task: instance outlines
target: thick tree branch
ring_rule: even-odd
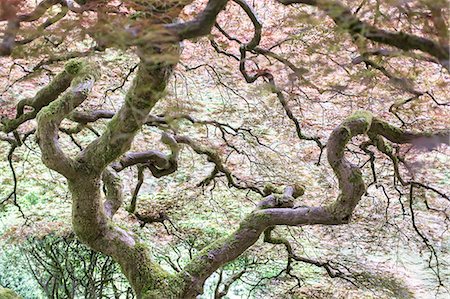
[[[56,23],[66,16],[67,12],[68,12],[68,8],[63,6],[60,12],[53,17],[49,18],[36,28],[35,32],[32,33],[29,37],[16,41],[17,46],[18,45],[24,45],[29,43],[42,36],[44,30],[52,25]]]
[[[6,56],[11,54],[16,42],[15,39],[20,27],[20,22],[15,19],[12,19],[8,21],[8,22],[4,33],[2,42],[0,44],[0,57],[2,56]]]
[[[314,6],[323,11],[331,18],[333,19],[337,26],[348,31],[351,35],[361,35],[370,40],[392,46],[406,51],[413,50],[419,50],[427,53],[438,59],[441,64],[448,70],[450,66],[449,63],[449,49],[448,45],[441,45],[433,40],[401,32],[392,32],[377,28],[359,19],[346,7],[340,2],[332,0],[276,0],[284,5],[297,4],[305,4]]]
[[[213,26],[214,26],[217,15],[223,10],[228,2],[228,0],[209,0],[205,9],[194,19],[190,21],[182,23],[175,23],[169,24],[165,26],[168,30],[174,32],[179,40],[189,39],[209,34]]]
[[[94,122],[100,119],[110,119],[116,114],[112,111],[106,110],[95,110],[93,111],[75,111],[71,113],[68,117],[70,119],[81,124],[86,124],[92,122]]]
[[[81,162],[91,167],[93,171],[101,173],[105,167],[127,151],[130,147],[135,135],[145,122],[150,111],[157,102],[163,96],[168,77],[170,74],[173,65],[164,63],[159,65],[150,61],[146,62],[142,59],[132,86],[126,96],[125,103],[109,122],[105,131],[100,137],[87,146],[77,159]],[[168,49],[166,50],[173,55],[178,55],[177,51],[177,47],[173,46],[172,50]]]
[[[404,144],[409,143],[414,145],[420,147],[434,148],[440,144],[450,144],[450,129],[441,130],[434,132],[414,132],[401,129],[390,124],[378,118],[374,118],[371,129],[371,132],[381,135],[390,141],[399,144]]]
[[[249,6],[245,0],[232,0],[235,2],[241,7],[250,19],[253,25],[254,29],[254,34],[252,38],[249,42],[245,44],[245,48],[247,51],[252,50],[259,45],[262,36],[262,25],[257,16],[256,13],[251,6]]]
[[[179,146],[174,138],[163,132],[161,139],[162,142],[168,146],[171,150],[171,154],[167,155],[161,152],[153,150],[142,152],[127,153],[119,162],[112,165],[115,171],[119,172],[128,167],[138,164],[148,168],[152,173],[157,178],[168,175],[176,171],[178,167],[178,163],[177,163],[179,152]]]
[[[72,194],[72,221],[74,230],[80,240],[94,249],[110,256],[119,263],[123,272],[130,282],[138,298],[178,298],[178,289],[173,287],[180,283],[177,277],[172,276],[161,268],[157,263],[153,262],[146,246],[138,241],[136,236],[114,224],[109,216],[113,214],[118,205],[119,201],[110,199],[117,198],[117,192],[104,203],[101,191],[101,177],[106,167],[129,149],[135,136],[147,119],[149,113],[158,100],[164,96],[164,92],[167,81],[178,55],[178,46],[172,45],[163,45],[164,51],[175,58],[169,62],[155,61],[149,58],[161,49],[140,48],[141,61],[132,85],[128,91],[123,106],[112,118],[103,134],[87,146],[74,160],[77,166],[76,176],[68,177],[69,187]]]
[[[59,0],[44,0],[39,3],[33,11],[27,14],[20,15],[16,18],[21,22],[32,22],[37,20],[43,16],[48,9],[57,4],[61,1]]]
[[[69,87],[71,83],[78,74],[79,70],[77,68],[73,68],[73,63],[69,63],[62,72],[55,76],[50,83],[37,92],[37,94],[32,98],[23,99],[17,104],[16,111],[16,117],[13,119],[6,119],[2,120],[2,124],[0,127],[1,131],[7,132],[11,132],[27,121],[34,119],[41,109],[55,100]],[[25,111],[26,106],[31,108],[34,110],[27,112]]]
[[[42,160],[46,166],[62,174],[68,178],[76,177],[76,172],[75,161],[68,157],[66,155],[59,146],[58,137],[59,126],[61,122],[71,111],[82,103],[86,99],[88,94],[92,88],[95,80],[98,75],[96,72],[95,67],[85,62],[73,60],[67,63],[65,67],[65,72],[74,75],[74,79],[72,80],[70,89],[63,94],[55,101],[40,111],[37,117],[38,127],[36,134],[38,142],[42,152]]]
[[[332,132],[327,144],[327,155],[328,161],[338,179],[340,192],[338,198],[332,203],[322,207],[271,208],[255,210],[241,221],[239,228],[227,237],[218,240],[198,253],[185,268],[182,275],[187,282],[184,291],[185,298],[192,298],[199,294],[205,280],[222,265],[236,258],[256,242],[261,234],[268,228],[277,225],[286,225],[291,226],[320,224],[327,225],[336,225],[348,223],[355,208],[365,191],[365,187],[360,168],[352,164],[345,158],[344,153],[347,144],[353,137],[363,134],[385,133],[385,135],[391,135],[391,139],[401,142],[406,141],[404,136],[408,136],[409,142],[413,142],[415,138],[410,136],[420,137],[421,134],[408,133],[400,129],[396,128],[397,135],[393,136],[391,127],[385,130],[380,129],[381,120],[374,118],[370,112],[360,111],[348,118]],[[326,264],[317,264],[323,268]]]

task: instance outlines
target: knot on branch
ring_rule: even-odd
[[[97,64],[89,61],[77,59],[73,59],[65,64],[65,71],[70,74],[76,76],[72,81],[71,85],[74,89],[77,86],[82,86],[99,79],[100,75],[99,68]],[[77,87],[79,90],[83,88]]]
[[[147,224],[156,223],[154,222],[163,223],[167,220],[170,221],[169,217],[163,212],[159,212],[155,214],[152,214],[135,212],[134,214],[136,217],[140,222],[140,227],[143,227]]]
[[[363,110],[360,110],[355,112],[343,122],[341,126],[346,128],[351,132],[349,133],[353,136],[360,134],[364,134],[368,132],[371,127],[372,123],[373,116],[371,112]]]
[[[283,190],[281,186],[276,186],[271,183],[269,183],[264,186],[263,193],[263,195],[266,196],[273,194],[273,193],[280,194],[288,192],[291,196],[295,198],[299,197],[303,195],[305,191],[305,187],[301,184],[297,183],[291,186],[286,186]]]
[[[86,64],[84,60],[76,59],[71,59],[65,64],[64,68],[67,73],[74,75],[78,74],[85,66]]]
[[[282,208],[293,208],[294,206],[295,199],[304,194],[304,186],[297,184],[293,186],[286,186],[283,193],[279,192],[280,188],[275,186],[271,184],[267,184],[264,188],[263,193],[267,194],[264,200],[260,201],[257,205],[257,209]]]

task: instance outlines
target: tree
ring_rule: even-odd
[[[447,20],[448,10],[446,1],[395,2],[386,4],[370,1],[270,1],[253,6],[242,0],[209,0],[204,8],[187,9],[193,1],[160,1],[44,0],[35,5],[28,1],[1,1],[0,21],[4,24],[0,53],[14,62],[32,57],[43,58],[26,77],[64,61],[64,68],[32,97],[19,100],[10,115],[2,119],[0,140],[10,144],[9,159],[12,166],[12,154],[33,134],[36,138],[44,165],[66,178],[72,201],[72,227],[79,240],[93,249],[111,257],[118,263],[139,298],[193,298],[202,293],[205,280],[223,265],[236,259],[264,235],[264,241],[285,246],[288,252],[288,269],[293,260],[312,264],[325,269],[330,276],[345,277],[328,262],[321,262],[296,255],[287,239],[272,234],[276,226],[345,225],[351,222],[354,212],[367,190],[361,169],[367,165],[353,161],[347,154],[361,155],[350,143],[357,139],[360,148],[368,157],[374,185],[378,185],[375,161],[382,159],[373,149],[387,157],[394,169],[394,187],[408,189],[412,225],[438,264],[438,257],[431,241],[417,226],[412,205],[415,190],[422,189],[436,193],[446,205],[449,197],[437,188],[415,179],[407,171],[408,163],[399,145],[411,145],[432,149],[449,142],[449,131],[444,120],[430,131],[429,124],[414,124],[414,108],[404,109],[408,104],[431,100],[440,110],[446,107],[433,93],[446,95],[449,61]],[[323,164],[321,157],[325,150],[328,163],[338,180],[339,194],[335,201],[302,206],[296,203],[305,190],[295,177],[285,184],[276,181],[264,184],[238,179],[220,153],[179,132],[176,123],[181,120],[218,128],[228,146],[226,136],[248,134],[256,139],[254,147],[264,147],[252,130],[213,120],[200,120],[184,113],[157,115],[151,114],[156,104],[164,99],[169,78],[180,61],[183,41],[200,39],[207,36],[213,49],[239,68],[240,73],[247,83],[262,82],[266,91],[275,95],[301,141],[315,143],[317,164]],[[147,245],[132,232],[119,226],[113,218],[125,202],[120,172],[136,165],[139,170],[139,182],[128,210],[144,223],[166,220],[164,213],[150,219],[136,211],[136,203],[145,168],[157,178],[175,173],[178,168],[181,145],[186,145],[215,165],[213,171],[200,184],[206,186],[223,175],[231,187],[256,193],[264,198],[233,232],[204,247],[178,272],[172,274],[152,259]],[[299,118],[299,111],[293,100],[303,93],[305,98],[331,94],[350,98],[344,105],[353,101],[351,93],[367,96],[368,89],[357,91],[358,86],[370,86],[376,92],[380,82],[388,86],[384,92],[409,97],[387,102],[398,126],[367,110],[355,112],[340,121],[326,139],[309,131]],[[118,110],[90,110],[89,102],[95,83],[105,76],[99,71],[102,55],[111,48],[134,53],[140,62],[127,75],[136,74]],[[161,141],[170,151],[170,155],[154,150],[130,153],[130,148],[144,125],[162,129]],[[360,73],[348,74],[350,81],[342,84],[333,78],[333,72],[348,72],[348,67],[340,63],[345,47],[353,47],[353,65]],[[258,11],[271,11],[277,16],[289,15],[278,28],[264,28],[258,17]],[[409,68],[420,78],[440,71],[443,77],[430,88],[420,89],[415,87]],[[241,19],[244,12],[248,19],[234,37],[221,23],[220,15]],[[99,135],[86,146],[78,145],[73,136],[85,129]],[[312,57],[323,56],[328,62],[322,69],[318,59],[299,67],[303,55],[294,53],[300,48]],[[336,45],[315,43],[313,36],[319,41],[332,27]],[[70,136],[79,150],[74,154],[65,142],[60,144],[60,133]],[[92,125],[103,119],[110,119],[100,134]],[[3,202],[10,201],[20,207],[14,190]],[[218,66],[202,66],[216,71],[225,69],[218,58]],[[61,124],[67,119],[78,125],[68,129]],[[65,51],[76,45],[82,49],[87,44],[93,45],[84,50]],[[285,38],[270,33],[277,30],[284,30]],[[302,29],[310,30],[316,26],[303,41]],[[36,126],[24,125],[35,118]],[[286,43],[287,55],[279,50]],[[315,13],[323,17],[319,20],[313,21]]]

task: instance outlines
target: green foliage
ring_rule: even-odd
[[[43,299],[45,298],[38,284],[29,270],[27,261],[25,257],[17,246],[8,246],[2,245],[0,252],[0,285],[14,290],[14,291],[25,299]],[[0,296],[0,298],[4,298]]]
[[[31,238],[19,247],[15,246],[3,247],[3,251],[0,257],[0,285],[6,286],[13,289],[25,299],[56,298],[82,298],[87,299],[112,298],[118,296],[125,296],[122,298],[132,298],[133,296],[130,286],[117,265],[111,258],[95,252],[78,242],[73,236],[63,237],[49,235],[43,238]]]
[[[127,282],[116,263],[112,261],[112,259],[90,249],[83,245],[71,236],[66,238],[56,237],[50,235],[42,239],[31,239],[23,249],[27,257],[30,264],[30,270],[35,274],[41,286],[46,282],[51,282],[43,288],[48,297],[55,288],[60,296],[67,298],[83,297],[84,298],[109,298],[116,294],[131,294],[131,290]]]

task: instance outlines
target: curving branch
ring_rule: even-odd
[[[257,144],[267,148],[268,146],[262,142],[258,135],[254,134],[251,128],[243,127],[239,126],[235,127],[227,123],[214,120],[205,120],[197,119],[188,114],[184,114],[164,115],[165,114],[156,116],[150,114],[147,120],[146,125],[159,127],[164,126],[169,126],[172,130],[176,131],[171,125],[172,122],[178,120],[187,120],[193,124],[201,124],[206,126],[210,125],[216,128],[220,131],[222,139],[226,144],[228,146],[237,152],[240,152],[236,147],[228,142],[226,135],[239,136],[243,137],[245,140],[246,135],[250,136],[255,140]]]
[[[450,50],[448,45],[442,45],[432,40],[403,32],[392,32],[377,28],[364,21],[357,18],[350,10],[338,1],[330,0],[276,0],[284,5],[299,4],[305,4],[314,6],[323,11],[341,28],[347,31],[352,35],[357,36],[362,36],[370,40],[395,47],[404,51],[417,50],[427,53],[439,60],[440,64],[448,70],[450,69],[449,58],[449,54]]]
[[[69,158],[62,150],[59,145],[58,138],[58,133],[60,124],[63,119],[86,99],[98,75],[94,66],[85,62],[73,60],[67,63],[65,67],[65,72],[73,76],[71,83],[70,88],[56,100],[41,110],[37,116],[38,128],[36,135],[37,140],[42,152],[42,160],[46,166],[60,173],[68,178],[73,178],[77,176],[76,163],[73,159]]]
[[[380,49],[374,48],[376,49],[367,49],[359,56],[352,59],[352,63],[354,64],[358,64],[364,61],[368,56],[391,57],[397,57],[406,56],[415,59],[429,62],[439,64],[439,61],[435,58],[426,54],[422,54],[413,52],[405,52],[400,50]]]
[[[36,28],[35,32],[28,37],[14,42],[18,45],[24,45],[30,43],[43,35],[43,31],[47,28],[61,20],[61,19],[65,17],[68,12],[68,8],[64,6],[63,6],[60,12],[53,17],[49,18]]]
[[[83,152],[81,152],[77,159],[81,162],[91,167],[94,172],[101,173],[105,167],[115,160],[129,149],[134,138],[140,128],[147,121],[147,116],[153,107],[162,96],[164,92],[168,77],[170,75],[173,65],[171,63],[156,65],[151,61],[146,62],[142,59],[132,85],[126,96],[125,103],[109,122],[105,131],[100,137],[88,145]],[[171,49],[166,50],[177,57],[177,53],[178,47],[175,46]]]
[[[7,21],[7,24],[3,39],[0,44],[0,56],[6,56],[11,55],[13,49],[16,44],[25,44],[30,42],[40,36],[40,32],[51,25],[55,23],[64,17],[67,11],[67,10],[61,0],[44,0],[37,4],[34,10],[26,14],[16,15],[14,4],[9,7],[5,3],[6,9],[10,8],[12,13],[7,13],[0,18],[0,21]],[[20,22],[33,22],[39,19],[52,7],[58,4],[63,4],[63,11],[54,17],[47,20],[40,26],[38,28],[36,34],[29,38],[16,41],[16,39],[20,26]]]
[[[59,0],[44,0],[37,4],[36,8],[32,11],[29,13],[17,16],[17,19],[21,22],[32,22],[37,20],[43,16],[46,12],[48,10],[53,6],[59,3],[61,1]]]
[[[92,142],[72,160],[67,158],[57,151],[54,143],[50,151],[57,164],[49,166],[66,176],[72,196],[72,223],[74,231],[79,239],[93,249],[110,256],[120,264],[122,270],[139,298],[177,298],[177,290],[171,287],[179,282],[152,260],[147,246],[141,243],[133,233],[125,230],[113,223],[111,219],[120,204],[120,193],[116,191],[120,183],[113,177],[109,178],[105,168],[128,150],[135,136],[146,120],[148,114],[158,100],[162,98],[167,80],[173,65],[142,59],[132,85],[127,94],[123,106],[113,117],[109,122],[106,129],[101,136]],[[39,130],[42,131],[42,127],[53,129],[58,125],[63,113],[56,111],[55,115],[49,113],[45,114],[50,120],[46,122],[38,122]],[[107,199],[104,203],[101,187],[102,175],[106,190]],[[64,117],[68,116],[77,105],[72,105],[70,109],[64,110]],[[168,48],[169,53],[177,52],[178,47]],[[42,111],[46,111],[56,105],[52,104]],[[45,148],[46,144],[41,143],[41,148]],[[46,134],[51,137],[56,135]]]
[[[267,79],[270,85],[272,91],[277,97],[279,101],[282,105],[285,112],[289,119],[294,123],[296,130],[297,135],[299,139],[304,140],[313,141],[316,143],[320,150],[319,158],[317,164],[320,164],[322,154],[325,147],[322,143],[318,137],[305,135],[302,131],[299,120],[295,117],[282,91],[278,87],[275,82],[275,79],[272,73],[267,70],[262,70],[258,72],[254,75],[249,75],[246,69],[245,63],[246,59],[246,52],[245,47],[241,46],[240,49],[241,56],[240,65],[240,70],[245,79],[247,83],[251,83],[255,82],[258,78],[262,77]]]
[[[425,146],[429,148],[434,148],[441,144],[450,145],[450,129],[441,130],[434,132],[414,132],[401,129],[390,124],[378,118],[374,118],[372,124],[371,128],[371,132],[375,134],[381,135],[390,141],[399,144],[412,144],[416,146]]]
[[[321,158],[325,145],[321,142],[319,137],[315,136],[311,136],[305,135],[302,131],[299,120],[295,117],[283,93],[277,86],[275,83],[274,76],[268,73],[264,75],[268,79],[272,89],[272,92],[276,94],[279,101],[282,105],[285,112],[289,119],[294,123],[297,135],[299,139],[303,140],[314,141],[320,149],[320,152],[317,164],[318,165],[320,164]]]
[[[259,20],[256,14],[256,13],[251,6],[249,6],[245,0],[232,0],[236,3],[242,8],[252,22],[254,29],[254,34],[251,40],[247,43],[244,46],[247,51],[253,50],[254,48],[258,46],[261,40],[262,30],[262,24]]]
[[[48,105],[57,99],[71,84],[75,77],[79,75],[80,69],[74,62],[69,62],[66,66],[64,70],[53,78],[50,83],[37,92],[37,94],[32,98],[24,99],[18,102],[16,109],[17,113],[15,119],[3,119],[0,126],[0,130],[7,133],[13,131],[19,127],[19,126],[28,121],[35,118],[42,108]],[[32,111],[25,112],[26,107],[32,108]]]
[[[265,55],[275,59],[289,67],[295,74],[297,76],[301,78],[304,73],[308,72],[307,69],[296,67],[293,63],[277,54],[258,46],[261,39],[261,24],[252,8],[244,1],[239,0],[237,2],[243,9],[252,22],[255,31],[252,40],[247,43],[243,43],[238,39],[232,37],[216,23],[216,27],[229,40],[237,42],[240,46],[239,50],[240,54],[239,61],[239,69],[247,83],[253,83],[260,77],[268,80],[273,93],[276,94],[279,101],[281,103],[286,114],[295,126],[298,138],[302,140],[314,141],[320,149],[320,152],[317,164],[320,164],[322,154],[325,147],[318,137],[305,135],[302,131],[299,120],[294,115],[283,93],[275,83],[275,79],[272,73],[265,69],[257,71],[254,75],[250,75],[247,71],[246,66],[247,56],[247,52]],[[219,49],[217,44],[213,41],[212,42],[213,47],[220,53],[230,56],[229,54]]]
[[[222,269],[219,273],[219,277],[214,293],[214,299],[220,299],[226,296],[232,284],[241,278],[247,271],[247,269],[243,269],[243,270],[237,272],[230,276],[227,280],[223,282],[223,287],[221,291],[220,288],[223,278],[223,271]]]
[[[165,28],[174,33],[180,41],[185,39],[189,39],[209,34],[213,26],[214,26],[217,15],[223,10],[228,2],[228,0],[209,0],[204,10],[193,20],[182,23],[174,23],[166,25],[165,24]]]
[[[189,146],[198,154],[205,155],[208,157],[208,161],[214,163],[215,167],[211,175],[201,183],[208,183],[220,172],[224,174],[227,179],[229,185],[241,190],[250,190],[262,195],[263,195],[263,191],[255,185],[248,183],[241,183],[224,164],[221,158],[217,152],[198,143],[188,137],[184,136],[175,135],[174,138],[178,143],[185,144]]]
[[[128,167],[130,167],[138,164],[142,166],[146,167],[152,172],[153,176],[159,178],[170,174],[176,171],[178,167],[178,163],[179,147],[176,140],[171,136],[163,132],[161,139],[161,141],[165,144],[171,149],[171,155],[166,155],[163,153],[155,150],[151,150],[143,152],[135,152],[126,154],[119,162],[112,164],[112,168],[117,172],[119,172]]]
[[[170,165],[169,157],[161,152],[154,150],[151,150],[143,152],[134,152],[128,153],[117,163],[112,164],[115,171],[119,172],[129,167],[133,166],[137,164],[151,164],[159,168],[164,169],[169,167]]]
[[[241,57],[236,59],[238,59],[240,63],[240,71],[247,83],[254,83],[259,77],[265,78],[268,80],[272,91],[277,97],[289,119],[294,123],[298,138],[302,140],[314,141],[320,149],[320,152],[317,164],[318,166],[320,163],[325,145],[321,141],[319,137],[306,135],[303,132],[299,121],[297,117],[295,117],[281,89],[279,89],[275,82],[274,76],[266,69],[257,71],[255,75],[249,75],[246,69],[245,63],[247,50],[246,51],[244,43],[240,48]],[[306,69],[297,67],[287,60],[276,54],[258,47],[255,47],[251,52],[266,55],[274,58],[286,65],[294,72],[296,76],[303,78],[302,75],[308,71]],[[217,44],[213,41],[212,42],[213,47],[220,53],[229,56],[229,54],[219,49]],[[312,85],[309,81],[308,84]]]
[[[327,144],[327,155],[328,161],[339,181],[340,194],[335,201],[325,206],[317,207],[310,207],[278,208],[256,209],[241,221],[239,228],[228,236],[220,239],[206,247],[197,254],[185,268],[182,275],[187,282],[183,295],[187,298],[194,298],[202,288],[206,279],[222,265],[236,258],[256,242],[265,230],[276,225],[285,225],[292,226],[321,224],[326,225],[336,225],[345,224],[349,222],[353,212],[365,191],[365,185],[359,167],[351,163],[345,158],[344,153],[346,146],[353,137],[364,134],[381,134],[399,142],[413,141],[425,134],[408,132],[392,126],[373,116],[370,112],[362,111],[355,113],[338,126],[331,134]],[[327,267],[322,263],[317,263],[318,266]],[[298,260],[308,262],[307,258]],[[379,126],[384,125],[384,129]]]

